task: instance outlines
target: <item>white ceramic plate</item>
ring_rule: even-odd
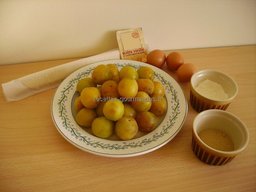
[[[85,151],[98,155],[112,157],[127,157],[141,155],[150,152],[159,148],[174,138],[181,129],[187,115],[187,103],[185,97],[181,88],[175,80],[168,74],[162,70],[153,66],[141,62],[126,60],[109,60],[107,61],[91,64],[76,71],[66,78],[59,86],[54,96],[52,104],[52,117],[57,129],[66,140],[75,146]],[[165,88],[168,107],[166,114],[163,120],[155,130],[141,137],[127,141],[108,140],[96,137],[83,129],[76,123],[72,114],[72,108],[73,100],[76,90],[76,83],[82,78],[90,76],[93,69],[100,64],[110,64],[108,63],[116,64],[119,68],[128,65],[138,68],[141,66],[149,66],[154,70],[155,76],[155,80],[159,81],[163,84]]]

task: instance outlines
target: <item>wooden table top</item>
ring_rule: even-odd
[[[248,46],[179,50],[187,63],[194,63],[199,70],[209,68],[219,70],[233,77],[239,86],[239,94],[227,110],[240,118],[248,127],[250,138],[249,144],[245,151],[229,163],[223,166],[210,166],[201,162],[196,158],[191,149],[191,135],[193,118],[198,114],[190,106],[187,118],[183,127],[175,138],[159,149],[141,156],[125,158],[110,158],[98,156],[85,152],[68,143],[59,133],[55,127],[51,117],[51,102],[56,89],[52,89],[16,102],[6,102],[1,88],[0,96],[0,190],[5,192],[14,191],[55,191],[95,191],[99,192],[110,191],[145,191],[149,192],[176,191],[256,191],[256,120],[255,116],[256,106],[256,45]],[[73,59],[64,60],[8,65],[0,65],[0,84],[31,73],[67,62]],[[186,97],[189,102],[189,83],[180,84],[184,91]],[[175,79],[175,74],[171,74]]]

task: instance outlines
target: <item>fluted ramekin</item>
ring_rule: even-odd
[[[192,106],[196,111],[200,112],[209,109],[219,109],[226,110],[230,104],[234,99],[236,96],[238,92],[238,87],[236,83],[232,78],[225,74],[221,72],[213,70],[207,69],[208,70],[203,70],[199,71],[192,76],[190,83],[190,102]],[[202,82],[207,79],[215,82],[222,86],[228,97],[229,98],[223,99],[215,99],[207,97],[201,93],[196,89],[198,85]]]
[[[248,144],[249,138],[249,134],[246,126],[239,118],[232,114],[226,111],[215,109],[211,109],[202,112],[198,114],[195,118],[193,123],[192,136],[192,149],[195,155],[202,161],[208,164],[213,165],[223,165],[229,162],[244,150]],[[221,150],[215,148],[204,140],[200,136],[200,132],[207,129],[217,129],[223,133],[230,138],[233,144],[233,150]],[[220,138],[215,135],[216,138],[214,138],[216,142],[220,142]]]

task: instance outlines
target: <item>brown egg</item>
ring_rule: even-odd
[[[186,63],[188,64],[184,64],[179,67],[177,71],[177,75],[180,82],[183,82],[190,81],[192,75],[195,73],[196,69],[195,65],[194,65],[190,63]]]
[[[178,69],[184,62],[183,58],[180,53],[176,52],[173,52],[169,54],[166,59],[166,62],[168,69],[174,71]]]
[[[147,55],[147,63],[148,63],[155,66],[160,68],[164,65],[166,58],[165,53],[162,51],[157,49],[152,51]]]

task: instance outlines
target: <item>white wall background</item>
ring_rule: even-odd
[[[165,50],[188,48],[210,47],[236,45],[256,44],[256,0],[17,0],[16,0],[0,0],[0,64],[4,64],[48,60],[86,56],[99,53],[113,48],[117,48],[117,44],[115,34],[116,30],[139,27],[143,28],[146,43],[152,48],[157,48]]]

